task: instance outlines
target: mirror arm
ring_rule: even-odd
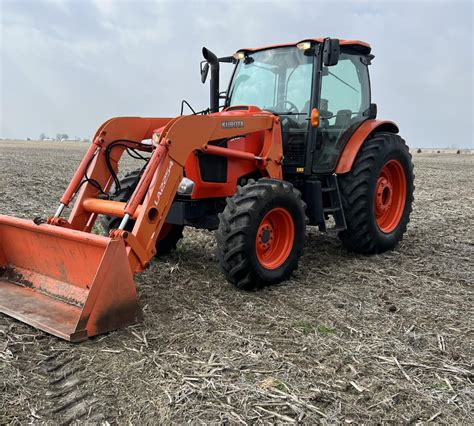
[[[226,56],[228,57],[224,57],[218,58],[219,62],[226,63],[233,63],[233,64],[237,63],[237,60],[232,56]]]

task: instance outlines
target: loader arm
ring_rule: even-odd
[[[154,128],[165,127],[135,190],[127,204],[106,200],[97,200],[91,203],[98,195],[97,189],[91,185],[85,186],[80,193],[68,221],[61,221],[50,217],[50,223],[87,231],[91,229],[97,214],[105,214],[113,211],[119,217],[132,218],[136,220],[133,231],[115,230],[109,235],[113,238],[123,238],[126,242],[131,270],[137,272],[143,270],[155,253],[155,244],[175,196],[183,175],[184,164],[192,152],[198,150],[205,151],[215,148],[207,145],[209,141],[261,131],[266,131],[262,151],[259,155],[223,148],[219,154],[228,156],[247,155],[249,161],[253,161],[270,177],[281,178],[281,168],[282,154],[279,118],[265,112],[255,116],[234,116],[230,117],[210,116],[183,116],[175,119],[119,118],[110,120],[101,127],[94,141],[97,148],[88,151],[83,161],[85,165],[92,159],[89,177],[108,189],[112,183],[110,174],[105,166],[105,155],[93,155],[98,149],[102,154],[115,140],[128,140],[138,142],[150,138]],[[66,191],[61,201],[66,206],[75,190],[74,185]],[[74,184],[78,185],[83,175],[83,168],[79,168],[73,179]],[[119,147],[116,152],[115,165],[125,148]],[[240,124],[238,128],[228,127],[229,121]]]
[[[99,128],[90,146],[61,199],[61,203],[55,215],[49,218],[47,224],[37,225],[31,221],[0,215],[0,311],[31,325],[69,341],[79,341],[98,334],[117,329],[141,319],[141,311],[137,300],[133,274],[143,270],[154,255],[156,241],[172,204],[182,177],[185,162],[193,151],[211,151],[216,154],[254,162],[265,176],[281,178],[282,151],[279,118],[263,112],[252,116],[184,116],[173,119],[165,118],[115,118],[107,121]],[[127,147],[137,147],[152,153],[134,192],[126,204],[98,197],[109,190],[113,182],[110,168],[117,174],[119,159]],[[262,149],[258,155],[225,148],[216,152],[208,145],[209,141],[252,133],[265,132]],[[136,220],[132,231],[125,231],[123,226],[111,231],[108,237],[93,235],[91,231],[98,214],[112,214],[122,218],[122,225],[130,219]],[[141,145],[142,140],[150,139],[156,128],[162,128],[156,147]],[[61,217],[65,207],[70,205],[77,195],[68,219]]]

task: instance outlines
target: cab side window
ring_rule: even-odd
[[[362,56],[355,54],[341,53],[339,61],[336,65],[329,67],[323,67],[323,72],[321,84],[320,115],[320,124],[318,130],[318,144],[319,148],[314,159],[313,172],[332,172],[333,168],[346,141],[348,132],[358,126],[360,122],[366,119],[366,114],[370,106],[370,91],[367,65],[361,60]]]

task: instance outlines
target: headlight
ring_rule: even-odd
[[[303,42],[301,42],[296,45],[298,49],[302,50],[306,50],[310,48],[311,46],[311,42],[307,41]]]
[[[243,51],[239,51],[237,52],[232,56],[237,60],[241,60],[245,58],[245,53]]]
[[[161,137],[160,133],[153,133],[152,138],[154,146],[157,146],[159,141],[160,135]]]
[[[181,195],[191,195],[194,189],[194,187],[195,183],[190,179],[185,177],[184,176],[178,188],[177,192]]]

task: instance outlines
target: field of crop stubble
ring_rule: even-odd
[[[473,348],[473,205],[474,155],[415,154],[415,204],[411,222],[403,242],[395,251],[372,257],[349,254],[334,236],[321,235],[313,226],[308,228],[306,249],[299,268],[290,281],[258,292],[241,293],[226,283],[218,268],[213,233],[188,228],[175,253],[153,262],[150,268],[136,277],[139,298],[146,317],[143,323],[78,344],[69,344],[0,314],[0,424],[34,421],[111,421],[139,423],[159,418],[164,422],[228,422],[232,423],[273,422],[342,423],[407,422],[474,423]],[[28,218],[54,213],[60,196],[88,145],[77,142],[0,141],[0,213]]]

